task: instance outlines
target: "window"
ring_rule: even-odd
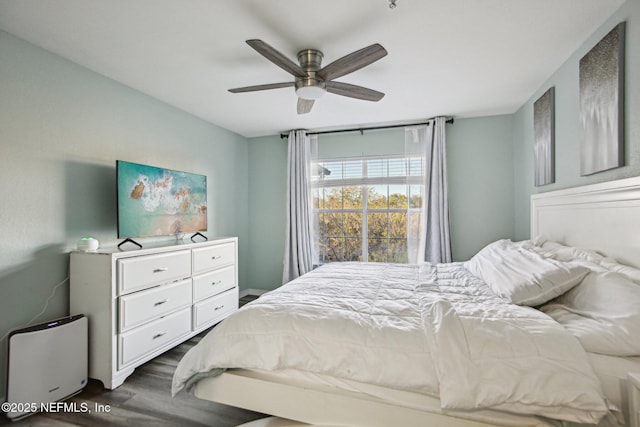
[[[423,159],[419,157],[387,156],[320,160],[312,166],[313,175],[312,184],[314,203],[314,212],[317,216],[317,233],[316,240],[319,263],[338,261],[408,262],[407,248],[408,236],[415,215],[419,215],[422,204],[422,192]]]

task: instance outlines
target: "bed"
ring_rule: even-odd
[[[263,296],[220,324],[183,358],[175,372],[173,392],[191,388],[197,397],[311,424],[341,426],[538,426],[594,424],[609,426],[624,424],[626,373],[640,370],[635,299],[640,281],[640,177],[533,195],[531,201],[531,240],[520,242],[500,240],[490,244],[466,263],[410,265],[376,264],[357,265],[346,263],[323,267]],[[531,286],[529,270],[539,268],[546,273]],[[493,268],[500,263],[511,268]]]

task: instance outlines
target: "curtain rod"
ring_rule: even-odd
[[[314,132],[308,132],[307,135],[311,135],[332,134],[337,133],[356,132],[360,132],[362,135],[364,131],[389,129],[396,128],[412,126],[426,125],[431,122],[427,121],[425,122],[405,124],[392,125],[373,127],[364,127],[347,129],[337,130],[320,131]],[[454,122],[454,117],[449,117],[444,123],[453,124]],[[288,138],[288,134],[282,133],[280,135],[281,139]]]

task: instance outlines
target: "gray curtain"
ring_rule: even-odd
[[[405,129],[405,150],[408,156],[418,153],[424,158],[424,179],[420,189],[422,206],[419,212],[410,209],[409,215],[408,244],[409,262],[416,263],[424,261],[440,263],[447,263],[452,261],[450,235],[446,154],[446,136],[445,127],[446,117],[437,117],[426,126],[413,127]]]
[[[312,214],[311,179],[311,146],[310,139],[303,130],[290,131],[288,138],[288,157],[286,216],[287,220],[283,277],[283,284],[312,270],[313,266],[313,237]]]

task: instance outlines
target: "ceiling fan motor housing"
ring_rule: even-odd
[[[306,49],[298,52],[297,57],[300,64],[300,67],[306,71],[308,75],[307,77],[296,77],[295,82],[295,90],[297,95],[301,98],[309,100],[314,100],[320,98],[326,91],[326,84],[324,80],[316,76],[316,71],[320,70],[323,57],[323,53],[318,50],[312,49]]]

